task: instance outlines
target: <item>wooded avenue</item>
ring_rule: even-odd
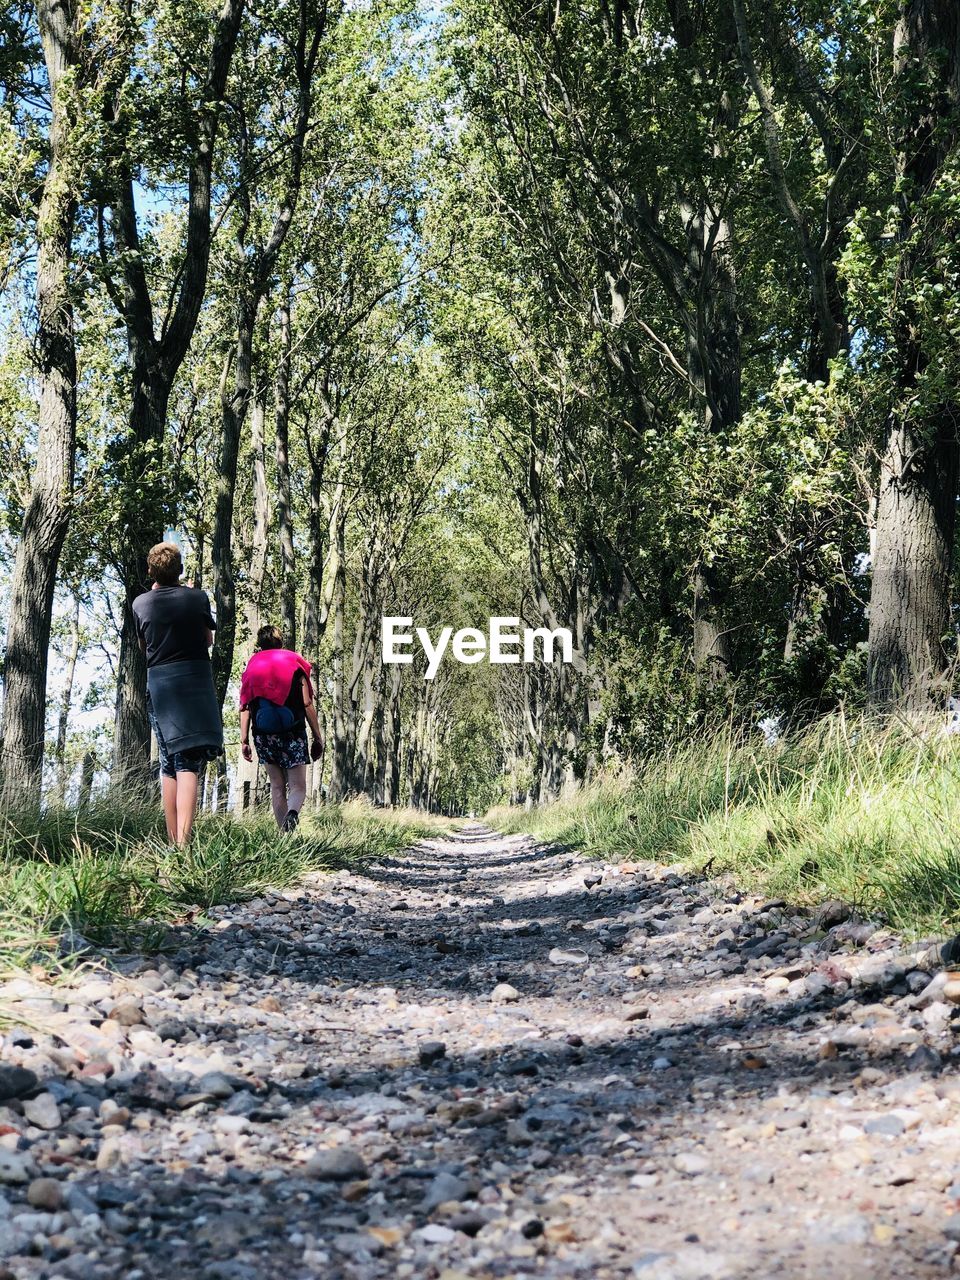
[[[522,634],[514,630],[520,626],[520,617],[490,617],[487,633],[475,628],[462,628],[455,632],[451,626],[443,626],[435,644],[427,628],[418,626],[412,634],[408,629],[413,624],[413,617],[384,616],[381,625],[381,655],[383,663],[410,664],[414,662],[414,654],[407,651],[415,635],[427,659],[424,680],[433,680],[448,646],[457,662],[469,665],[482,662],[485,656],[490,664],[505,665],[521,663],[521,653],[516,650],[522,646],[522,662],[527,663],[543,662],[551,665],[555,660],[555,651],[559,643],[560,662],[569,663],[573,660],[573,635],[568,628],[524,628]],[[538,640],[540,644],[540,658],[535,654]]]

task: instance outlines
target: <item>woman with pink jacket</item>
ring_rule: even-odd
[[[254,652],[241,677],[240,703],[241,750],[245,760],[253,759],[250,737],[252,728],[253,746],[270,779],[272,807],[279,827],[285,831],[295,830],[306,795],[306,767],[309,760],[318,760],[322,754],[323,738],[316,711],[310,678],[311,664],[299,654],[283,647],[283,638],[276,626],[268,625],[259,629]],[[306,726],[311,728],[312,742],[308,753]]]

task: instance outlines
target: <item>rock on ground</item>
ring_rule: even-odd
[[[889,1280],[941,1276],[960,1269],[960,1088],[953,1005],[931,973],[930,947],[913,949],[834,902],[813,917],[724,885],[691,881],[657,865],[607,866],[473,826],[357,872],[311,876],[300,888],[211,912],[213,927],[183,931],[166,953],[146,960],[111,954],[66,982],[17,977],[0,987],[7,1025],[0,1044],[0,1277],[157,1280],[179,1275],[238,1280],[427,1280],[532,1276],[659,1280],[736,1280],[764,1276]]]

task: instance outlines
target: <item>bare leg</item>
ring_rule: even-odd
[[[163,811],[166,825],[168,840],[172,844],[177,842],[177,778],[161,775],[161,790]]]
[[[297,765],[290,768],[287,772],[287,805],[288,811],[295,811],[300,814],[306,797],[306,765]]]
[[[175,782],[176,794],[177,844],[181,847],[186,846],[191,834],[197,807],[199,780],[199,776],[193,772],[184,771],[177,773]]]
[[[273,810],[278,826],[282,827],[287,815],[288,805],[286,793],[286,773],[280,766],[266,763],[265,767],[270,781],[271,791],[271,801]]]

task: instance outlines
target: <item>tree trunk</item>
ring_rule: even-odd
[[[213,673],[218,700],[222,708],[233,665],[237,615],[232,543],[233,537],[234,503],[241,436],[252,389],[253,341],[259,299],[243,295],[237,305],[237,339],[234,360],[234,386],[228,392],[225,377],[221,397],[221,436],[216,483],[211,553],[213,590],[217,628],[212,656]]]
[[[89,808],[91,802],[96,760],[92,752],[88,750],[83,757],[81,767],[81,772],[78,795],[78,808],[82,810]]]
[[[924,441],[917,430],[899,421],[891,426],[882,463],[877,507],[876,546],[870,601],[869,652],[869,688],[872,701],[879,705],[901,704],[910,712],[923,712],[933,692],[932,686],[945,667],[944,640],[950,629],[950,586],[958,470],[956,424],[951,414],[938,424],[939,429],[933,442]]]
[[[695,669],[703,673],[710,685],[720,685],[727,681],[730,673],[731,659],[728,636],[721,623],[719,616],[719,595],[711,568],[701,565],[695,570],[693,582],[693,659]]]
[[[66,758],[67,735],[73,695],[73,688],[80,647],[80,600],[76,597],[72,622],[70,643],[69,647],[59,714],[56,745],[56,755],[58,775],[57,788],[57,799],[61,805],[65,804],[69,774]]]
[[[281,598],[281,628],[286,646],[292,649],[296,647],[296,569],[293,530],[289,454],[290,372],[291,362],[291,317],[289,296],[282,303],[279,310],[280,340],[281,353],[277,377],[276,431],[277,503],[279,542],[281,554],[280,594]]]
[[[344,638],[345,574],[345,535],[344,520],[339,519],[336,530],[336,563],[332,588],[331,610],[333,614],[332,671],[333,697],[332,736],[332,766],[328,793],[331,801],[338,802],[347,797],[349,786],[349,752],[346,703],[348,696],[345,666]]]
[[[146,664],[140,651],[131,608],[133,599],[146,587],[145,558],[151,544],[160,538],[171,505],[161,468],[167,409],[173,382],[191,343],[206,293],[211,241],[211,198],[214,151],[227,82],[246,0],[225,0],[216,18],[205,77],[197,89],[197,102],[182,105],[195,111],[188,162],[185,241],[176,294],[169,299],[159,338],[156,333],[153,301],[144,262],[133,182],[141,157],[127,152],[128,133],[122,125],[123,84],[116,85],[103,104],[107,122],[118,126],[113,134],[120,148],[97,222],[102,245],[106,251],[104,210],[109,207],[121,281],[106,276],[104,283],[126,327],[131,373],[130,430],[112,444],[111,453],[121,473],[121,543],[116,558],[124,589],[124,599],[115,720],[113,783],[120,786],[144,786],[148,775],[150,731],[146,713]]]
[[[244,663],[250,658],[262,618],[261,609],[267,562],[271,512],[266,470],[264,430],[266,413],[266,392],[259,384],[252,393],[251,424],[251,457],[253,476],[253,526],[247,582],[247,593],[244,603],[244,633],[240,643],[241,654]],[[247,762],[238,753],[236,806],[243,806],[244,784],[249,784],[250,793],[255,790],[257,767],[256,761]]]
[[[953,0],[909,0],[903,5],[894,38],[894,66],[902,97],[899,157],[900,242],[904,247],[898,273],[901,297],[894,327],[900,403],[891,416],[881,466],[876,515],[876,549],[871,587],[868,678],[871,701],[883,708],[897,702],[913,715],[928,708],[945,665],[943,641],[950,627],[950,585],[956,514],[960,406],[955,402],[924,404],[923,375],[929,363],[928,347],[931,337],[916,297],[926,281],[941,278],[940,249],[956,235],[953,223],[928,200],[960,135],[960,12]]]
[[[36,461],[13,572],[3,675],[2,768],[4,800],[31,807],[39,805],[42,775],[49,643],[57,569],[69,522],[74,480],[76,424],[76,358],[73,311],[69,291],[69,275],[77,203],[71,187],[69,144],[70,122],[63,103],[63,87],[76,60],[76,18],[73,3],[39,0],[37,12],[50,89],[49,164],[38,211],[37,286],[38,313],[37,334],[39,409]]]
[[[140,475],[147,497],[140,508],[134,505],[128,493],[124,544],[121,551],[119,568],[124,590],[114,728],[114,755],[111,783],[118,787],[146,788],[149,779],[150,731],[146,698],[146,659],[140,648],[132,606],[133,600],[149,588],[146,558],[148,549],[162,538],[164,522],[164,502],[157,490],[155,469],[150,462],[156,444],[163,439],[169,393],[167,381],[142,351],[134,366],[134,397],[130,425],[131,446],[126,461],[126,483],[131,490]]]

